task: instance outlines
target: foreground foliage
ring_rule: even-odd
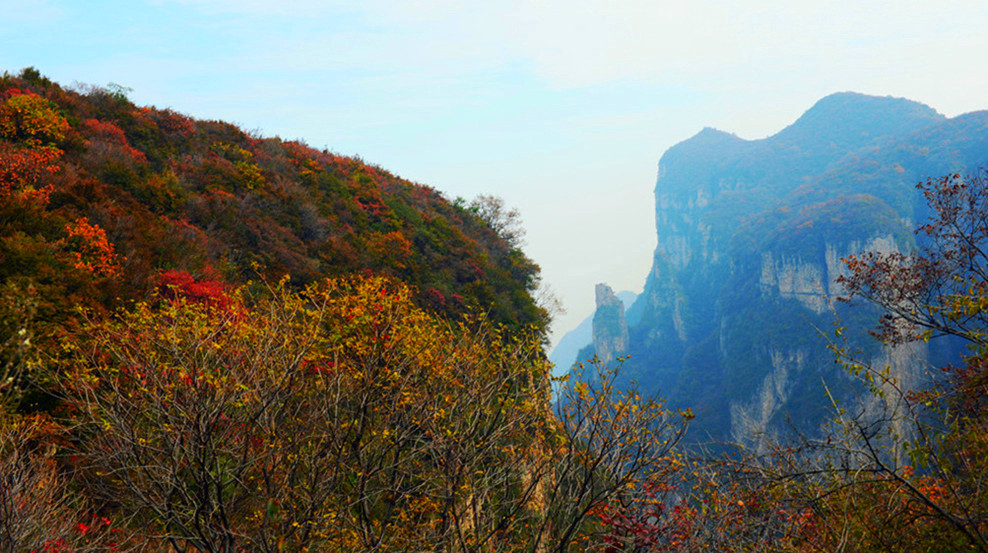
[[[600,370],[564,389],[559,419],[551,412],[547,366],[538,335],[511,336],[482,317],[451,324],[415,306],[409,288],[391,279],[361,277],[315,283],[296,294],[286,285],[229,291],[182,281],[165,286],[156,298],[108,319],[93,319],[40,370],[59,392],[65,441],[36,446],[64,452],[61,471],[28,440],[9,440],[6,462],[19,463],[25,454],[39,476],[59,481],[42,495],[17,490],[7,521],[35,520],[37,508],[62,521],[86,520],[94,514],[115,522],[114,548],[182,551],[564,551],[599,547],[609,535],[596,521],[599,510],[645,482],[662,480],[689,416],[665,412],[659,402],[633,394],[612,398],[614,374]],[[67,539],[54,526],[22,540],[30,548]],[[66,540],[65,551],[84,550]]]
[[[121,87],[65,89],[29,69],[0,78],[0,468],[0,551],[160,550],[165,551],[304,551],[337,550],[561,551],[599,547],[609,534],[597,513],[644,482],[663,478],[688,418],[636,394],[612,399],[614,373],[596,369],[564,388],[559,413],[552,413],[547,365],[541,350],[548,313],[533,300],[539,268],[520,251],[523,233],[516,213],[494,197],[449,202],[437,192],[360,161],[279,139],[253,136],[231,125],[133,105]]]

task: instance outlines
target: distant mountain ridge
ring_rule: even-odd
[[[833,303],[841,291],[833,282],[843,269],[839,258],[868,249],[908,251],[915,247],[914,229],[926,216],[926,208],[914,187],[918,182],[952,172],[961,172],[988,164],[988,112],[976,112],[949,119],[925,105],[905,99],[840,93],[824,97],[792,124],[768,138],[750,141],[710,128],[669,149],[660,160],[655,191],[657,244],[653,265],[634,308],[642,313],[639,323],[631,324],[625,375],[660,393],[674,405],[694,408],[698,430],[715,439],[742,438],[758,432],[778,432],[792,422],[803,429],[816,427],[828,410],[820,384],[822,378],[844,397],[853,397],[849,380],[835,369],[818,331],[832,328],[834,309],[854,331],[854,343],[874,356],[896,357],[899,371],[911,371],[901,353],[880,351],[863,333],[875,320],[875,312]],[[914,354],[922,357],[950,355],[949,347],[935,344]]]

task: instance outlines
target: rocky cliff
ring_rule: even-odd
[[[607,284],[597,284],[595,288],[596,306],[592,327],[593,346],[599,358],[609,361],[623,355],[627,351],[629,337],[624,304]]]
[[[593,324],[596,307],[594,312],[573,329],[562,336],[549,355],[549,360],[554,364],[553,376],[561,376],[566,374],[576,362],[582,361],[593,355]],[[634,325],[637,321],[637,312],[628,311],[639,295],[630,291],[622,291],[615,294],[623,304],[626,325]]]
[[[766,139],[749,141],[709,128],[668,150],[660,160],[655,191],[657,244],[652,267],[636,305],[641,319],[629,327],[625,376],[659,392],[674,405],[694,408],[701,437],[718,440],[778,432],[792,425],[811,430],[826,418],[830,406],[821,382],[844,399],[855,395],[851,381],[835,367],[822,336],[832,328],[835,314],[850,328],[852,344],[877,360],[887,360],[906,376],[912,364],[902,359],[903,353],[883,351],[865,335],[878,315],[866,306],[852,307],[834,301],[842,292],[835,281],[843,269],[841,257],[867,250],[907,252],[916,246],[912,231],[927,213],[914,185],[927,178],[988,164],[988,113],[981,112],[948,119],[928,107],[908,100],[841,93],[822,99],[791,126]],[[931,351],[912,351],[913,359],[948,354],[935,346]]]

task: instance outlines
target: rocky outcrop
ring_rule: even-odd
[[[885,254],[895,252],[906,253],[896,242],[895,238],[890,234],[876,236],[866,241],[853,241],[843,249],[827,243],[825,254],[825,265],[827,273],[830,277],[828,284],[828,294],[832,299],[844,295],[845,291],[837,281],[839,276],[845,274],[846,266],[841,260],[850,255],[856,255],[865,252],[875,252]],[[904,222],[908,227],[913,225]]]
[[[753,396],[744,401],[737,401],[731,404],[731,422],[732,438],[735,442],[751,446],[763,443],[765,438],[773,437],[772,423],[790,397],[794,381],[800,378],[805,367],[808,356],[804,350],[783,351],[774,350],[769,352],[771,367]]]
[[[695,194],[684,197],[678,197],[670,193],[656,192],[656,224],[661,230],[658,235],[659,239],[656,250],[657,254],[663,256],[676,269],[684,269],[692,260],[711,261],[710,256],[717,253],[710,248],[711,226],[702,222],[699,217],[700,211],[708,205],[709,199],[703,190],[698,190]]]
[[[825,252],[823,260],[808,260],[798,256],[789,257],[768,251],[762,252],[759,284],[763,298],[778,297],[797,300],[806,308],[818,314],[832,310],[834,300],[840,297],[844,292],[837,279],[845,273],[846,267],[841,259],[864,252],[890,253],[896,251],[902,253],[893,236],[886,235],[873,237],[867,240],[857,240],[845,245],[825,243]]]
[[[809,309],[817,313],[823,313],[829,307],[828,286],[829,280],[826,268],[817,264],[806,262],[798,258],[786,258],[774,259],[772,252],[763,252],[759,283],[763,297],[769,297],[774,294],[778,294],[781,298],[795,299]]]
[[[593,337],[593,324],[594,312],[587,317],[577,327],[563,335],[549,355],[549,359],[554,365],[552,372],[553,376],[563,376],[572,368],[575,363],[585,361],[578,354],[587,347],[592,347]],[[639,295],[630,291],[622,291],[615,294],[623,302],[627,326],[631,326],[636,322],[635,313],[628,311]]]
[[[598,358],[605,363],[610,363],[627,351],[629,340],[628,326],[625,317],[625,305],[617,296],[610,287],[605,284],[597,284],[595,288],[596,304],[596,309],[593,319],[593,344]]]

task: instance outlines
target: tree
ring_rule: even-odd
[[[490,195],[480,195],[470,202],[469,208],[499,236],[503,239],[513,248],[521,248],[525,232],[521,222],[521,212],[515,208],[508,208],[502,198]]]
[[[988,298],[988,167],[966,176],[955,173],[917,185],[932,210],[931,220],[916,230],[921,239],[921,250],[913,254],[871,252],[846,258],[848,273],[837,280],[847,289],[847,301],[859,296],[886,311],[876,337],[895,344],[947,334],[960,337],[978,348],[988,347],[986,302]]]
[[[32,353],[31,341],[34,336],[34,320],[37,314],[37,300],[32,289],[25,290],[15,282],[7,282],[0,286],[0,413],[6,410],[12,410],[19,403],[23,386],[22,376],[26,369]]]
[[[43,551],[46,546],[57,543],[77,545],[79,535],[74,529],[75,524],[81,520],[80,511],[73,503],[64,483],[58,473],[52,447],[46,443],[45,436],[58,428],[52,422],[39,418],[19,417],[0,411],[0,553],[12,553],[35,550]]]
[[[673,450],[685,434],[692,415],[689,411],[678,413],[668,411],[657,397],[642,396],[635,384],[618,391],[615,385],[619,370],[610,370],[596,358],[588,365],[579,365],[573,382],[564,387],[557,402],[557,416],[560,428],[559,452],[553,457],[554,471],[548,482],[547,509],[541,525],[547,530],[544,541],[552,551],[567,551],[571,544],[578,543],[593,548],[612,544],[626,536],[619,535],[621,528],[602,515],[623,502],[621,511],[634,510],[628,507],[639,490],[652,490],[667,486],[678,466]],[[604,525],[596,527],[591,524],[603,520]]]
[[[61,116],[53,103],[33,93],[12,89],[4,93],[5,101],[0,104],[0,137],[15,140],[20,140],[33,147],[52,147],[64,139],[69,126],[65,118]]]

